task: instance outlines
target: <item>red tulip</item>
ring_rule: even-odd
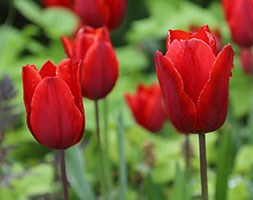
[[[63,46],[64,46],[66,54],[76,62],[82,59],[81,72],[81,81],[82,95],[90,99],[96,100],[105,97],[113,88],[117,80],[118,76],[118,62],[114,51],[110,41],[109,34],[107,29],[103,27],[103,28],[94,29],[90,27],[86,27],[81,29],[77,34],[73,42],[67,37],[62,37]]]
[[[27,114],[27,124],[32,134],[39,143],[50,148],[57,149],[65,149],[78,143],[83,135],[84,125],[84,113],[79,82],[79,77],[77,72],[78,68],[76,64],[72,64],[70,59],[68,59],[61,62],[58,67],[49,61],[44,64],[39,72],[34,65],[28,65],[24,67],[22,72],[24,96],[24,101]]]
[[[182,31],[169,31],[167,41],[167,51],[165,55],[158,51],[155,53],[155,58],[157,74],[168,114],[171,121],[178,130],[183,133],[204,133],[214,131],[222,126],[226,118],[228,106],[228,98],[229,80],[231,76],[231,70],[233,67],[233,50],[230,44],[225,46],[217,56],[214,37],[210,33],[207,26],[199,29],[197,33],[192,34]]]
[[[223,9],[225,14],[226,19],[229,25],[232,36],[232,38],[238,45],[243,46],[249,46],[253,45],[253,1],[251,0],[222,0]]]
[[[125,16],[127,4],[127,0],[75,0],[74,3],[74,8],[75,12],[79,15],[83,23],[83,24],[95,27],[107,26],[110,30],[114,29],[119,26]]]
[[[147,87],[142,84],[140,84],[137,89],[137,93],[135,95],[131,95],[127,94],[125,96],[126,101],[128,104],[137,123],[146,129],[152,132],[156,132],[160,130],[162,127],[165,121],[166,117],[164,106],[164,102],[163,102],[159,85],[154,84],[148,87]]]
[[[70,8],[72,8],[72,4],[71,0],[44,0],[43,3],[44,7],[60,6]]]
[[[243,69],[246,74],[253,74],[253,49],[251,48],[243,48],[242,50],[241,48],[240,54],[240,58],[242,66]]]

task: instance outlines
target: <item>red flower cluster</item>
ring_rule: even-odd
[[[207,26],[204,26],[195,33],[189,33],[177,30],[169,30],[166,44],[167,50],[165,55],[158,51],[156,51],[155,58],[157,73],[166,107],[170,120],[179,131],[186,134],[191,133],[204,133],[213,131],[221,127],[225,120],[227,114],[229,81],[231,74],[231,70],[233,66],[233,50],[230,44],[225,46],[217,56],[216,42],[214,37],[210,32]]]
[[[161,93],[159,85],[154,84],[148,87],[142,84],[140,84],[137,89],[137,91],[135,95],[126,94],[125,97],[126,101],[128,104],[137,123],[148,130],[152,132],[156,132],[160,130],[165,122],[166,116],[165,112],[164,103],[162,99]]]
[[[79,142],[83,134],[84,126],[84,112],[78,74],[78,68],[77,64],[73,64],[69,59],[61,62],[58,67],[49,61],[44,64],[39,72],[34,65],[28,65],[24,67],[22,73],[23,83],[24,99],[27,115],[27,123],[30,130],[33,135],[38,142],[47,147],[57,149],[65,149]]]
[[[80,18],[83,25],[86,25],[94,27],[100,27],[105,26],[109,29],[112,30],[118,27],[123,20],[124,17],[126,13],[127,4],[127,0],[72,0],[74,1],[68,0],[44,0],[44,2],[43,3],[45,7],[54,6],[59,5],[57,6],[62,6],[67,7],[73,10]]]
[[[79,30],[73,42],[67,37],[62,37],[63,46],[64,46],[67,56],[71,58],[76,62],[82,61],[80,72],[81,74],[81,83],[82,93],[84,97],[95,100],[105,97],[113,88],[115,84],[118,77],[118,62],[113,48],[110,41],[108,30],[105,27],[96,29],[90,27],[86,27]]]

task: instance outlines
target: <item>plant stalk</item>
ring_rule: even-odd
[[[111,165],[109,157],[109,145],[108,128],[108,103],[106,98],[104,98],[103,103],[104,103],[103,108],[104,106],[104,117],[103,115],[104,121],[104,149],[105,157],[104,155],[105,161],[105,170],[106,180],[105,178],[106,183],[105,183],[107,187],[109,194],[110,200],[113,200],[113,196],[111,195],[112,187],[112,178]]]
[[[103,151],[102,146],[100,132],[99,115],[99,109],[98,102],[99,101],[95,100],[95,108],[96,126],[96,132],[98,145],[99,155],[100,165],[101,177],[101,181],[102,195],[104,200],[109,200],[108,196],[108,192],[106,182],[105,168],[104,163]]]
[[[208,200],[208,193],[207,176],[207,168],[206,155],[206,151],[205,134],[203,133],[199,133],[199,142],[200,160],[201,178],[201,199],[204,200]]]
[[[60,150],[60,157],[61,173],[62,183],[64,195],[64,200],[69,200],[68,187],[68,185],[66,173],[65,158],[64,150]]]
[[[186,169],[189,173],[190,165],[191,149],[189,138],[190,137],[189,135],[185,135],[184,138],[184,148],[185,164]]]

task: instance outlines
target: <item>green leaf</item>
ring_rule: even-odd
[[[120,70],[122,74],[127,74],[143,70],[148,64],[148,59],[146,55],[139,49],[138,50],[135,46],[131,46],[129,45],[125,47],[116,48],[116,51],[120,66]],[[129,59],[130,58],[132,59]]]
[[[1,67],[0,72],[1,72],[7,68],[9,69],[10,65],[17,60],[19,55],[24,48],[25,46],[25,39],[21,33],[21,32],[14,28],[9,26],[3,26],[1,27],[0,28],[0,47],[1,45],[0,52],[0,65]],[[16,68],[15,71],[18,71]]]
[[[228,132],[224,132],[221,136],[220,147],[219,145],[218,155],[217,170],[216,189],[216,198],[214,199],[223,199],[223,200],[227,199],[228,179],[230,172],[231,174],[232,166],[232,156],[233,158],[232,141],[231,134]]]
[[[122,116],[121,112],[120,112],[117,119],[118,132],[117,137],[118,135],[118,144],[119,162],[119,199],[124,200],[126,199],[127,185],[127,171],[125,155],[124,134],[125,134],[123,122]]]
[[[42,10],[34,1],[28,0],[14,0],[14,5],[19,12],[29,20],[32,22],[34,22],[36,24],[42,24],[43,20],[42,14]]]
[[[14,170],[12,171],[13,175],[13,177],[18,176],[16,177],[20,176],[20,178],[18,178],[11,180],[11,185],[14,189],[19,198],[18,199],[22,200],[29,199],[28,197],[54,192],[55,188],[56,187],[52,187],[53,173],[53,169],[51,165],[47,164],[43,164],[36,166],[26,171],[24,171],[25,169],[20,165],[16,165]]]
[[[147,192],[145,192],[147,199],[148,200],[157,200],[157,199],[161,200],[165,200],[166,198],[165,194],[164,193],[163,188],[161,184],[157,184],[153,181],[151,176],[149,175],[148,175],[145,182],[145,191]]]
[[[50,36],[54,38],[58,38],[63,35],[69,35],[74,31],[77,26],[77,17],[70,11],[66,9],[58,8],[47,8],[49,9],[45,9],[42,14],[43,20],[41,25],[48,34]]]
[[[57,7],[42,9],[34,2],[30,0],[15,0],[14,3],[15,6],[22,14],[24,16],[32,22],[42,27],[47,34],[51,37],[54,38],[58,38],[63,35],[68,35],[72,33],[75,29],[77,26],[77,18],[73,12],[67,9],[63,8]]]
[[[250,173],[253,166],[253,145],[246,145],[242,147],[241,147],[235,159],[235,165],[234,172],[236,173],[240,173],[244,175],[246,175]]]
[[[80,148],[76,146],[65,151],[66,160],[67,174],[68,179],[74,191],[78,196],[80,200],[95,200],[95,198],[90,186],[86,178],[85,164],[84,161]]]
[[[176,168],[176,174],[174,182],[173,187],[171,198],[171,199],[180,200],[190,200],[189,193],[189,187],[187,183],[187,176],[186,172],[182,171],[177,163]]]

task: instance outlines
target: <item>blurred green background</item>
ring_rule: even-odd
[[[231,43],[235,51],[234,68],[230,86],[230,96],[229,113],[226,121],[222,128],[216,132],[207,134],[207,149],[209,192],[210,200],[253,200],[253,81],[252,77],[243,73],[238,56],[238,47],[230,38],[230,33],[224,18],[220,1],[202,0],[128,0],[128,7],[127,14],[123,23],[118,29],[111,33],[112,40],[120,65],[120,75],[116,86],[108,96],[105,102],[100,100],[103,145],[107,145],[108,156],[107,163],[109,167],[108,176],[108,183],[111,188],[111,199],[120,200],[200,200],[200,188],[198,143],[196,135],[190,135],[190,164],[189,169],[185,171],[184,150],[184,137],[175,130],[168,121],[161,131],[156,134],[151,134],[136,124],[124,100],[124,94],[128,92],[133,93],[139,83],[149,84],[157,81],[153,57],[156,50],[165,51],[165,41],[168,29],[177,29],[188,30],[193,25],[197,27],[208,24],[211,30],[220,29],[223,44]],[[39,69],[45,61],[50,60],[57,64],[65,57],[60,39],[61,35],[71,35],[77,24],[77,17],[71,12],[63,8],[42,8],[40,1],[26,0],[0,0],[0,161],[0,200],[41,200],[62,199],[58,162],[59,158],[57,152],[49,150],[37,143],[31,135],[26,125],[26,117],[23,102],[21,71],[26,64],[35,64]],[[100,196],[101,189],[97,173],[99,169],[99,162],[95,136],[95,125],[94,106],[92,101],[84,99],[86,122],[85,136],[81,143],[67,151],[67,168],[70,187],[71,199],[91,200]],[[106,129],[108,134],[108,145],[103,133]],[[105,118],[105,103],[106,104],[109,118]]]

